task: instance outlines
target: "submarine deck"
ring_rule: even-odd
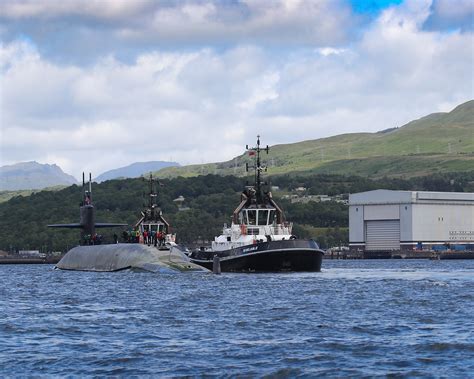
[[[90,271],[106,272],[117,271],[127,269],[137,269],[154,272],[171,272],[198,271],[208,271],[200,266],[191,262],[188,257],[177,248],[173,247],[169,250],[160,250],[153,246],[149,246],[141,244],[132,244],[121,243],[117,244],[84,246],[78,246],[71,249],[61,260],[56,266],[59,269],[67,270]]]

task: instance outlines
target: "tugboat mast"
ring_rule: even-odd
[[[157,183],[158,179],[153,178],[152,173],[150,173],[148,181],[149,183],[148,205],[148,209],[150,213],[149,216],[151,219],[155,219],[156,216],[155,213],[158,208],[158,206],[156,202],[157,196],[158,196],[156,191],[155,190],[156,186],[154,185]]]
[[[256,161],[255,165],[251,166],[246,165],[246,169],[248,173],[249,168],[253,168],[255,172],[255,184],[254,186],[256,191],[257,203],[262,203],[263,201],[262,185],[261,180],[261,172],[267,170],[267,167],[261,165],[260,154],[262,150],[269,154],[269,146],[267,145],[264,149],[260,149],[260,137],[261,136],[257,135],[257,146],[249,148],[247,144],[246,149],[256,155]]]
[[[152,208],[152,207],[157,205],[155,201],[157,197],[157,194],[154,189],[154,184],[156,181],[156,179],[153,179],[152,174],[153,173],[150,173],[149,180],[149,207]]]

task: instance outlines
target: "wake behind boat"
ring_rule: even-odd
[[[250,168],[247,164],[247,169],[252,168],[255,173],[255,184],[251,186],[246,186],[241,195],[241,201],[238,207],[234,210],[230,227],[224,226],[222,234],[215,238],[210,249],[201,249],[191,252],[191,261],[209,269],[213,268],[214,256],[219,258],[221,272],[270,272],[293,271],[320,271],[321,267],[323,252],[314,240],[297,239],[292,233],[292,224],[284,221],[284,213],[273,198],[271,192],[262,190],[261,173],[267,168],[261,165],[260,154],[262,150],[268,153],[269,147],[260,149],[260,139],[258,135],[256,148],[247,148],[250,156],[255,156],[255,164]]]

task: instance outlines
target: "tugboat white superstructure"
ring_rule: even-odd
[[[251,186],[246,186],[241,195],[241,201],[238,207],[234,210],[230,227],[225,225],[222,234],[214,239],[210,250],[202,250],[194,251],[191,255],[192,261],[212,270],[214,257],[219,256],[221,271],[248,272],[309,271],[320,271],[323,253],[315,241],[298,239],[292,233],[292,223],[285,222],[283,211],[273,199],[271,192],[262,190],[261,172],[267,169],[261,165],[260,156],[261,151],[269,152],[269,147],[261,149],[258,135],[256,148],[247,148],[250,156],[255,156],[255,163],[252,167],[246,166],[248,172],[249,167],[255,170],[255,184]]]

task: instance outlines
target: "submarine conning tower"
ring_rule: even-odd
[[[91,173],[89,173],[89,181],[86,188],[84,172],[83,173],[83,179],[82,183],[83,193],[83,199],[80,205],[80,224],[84,226],[81,231],[81,241],[84,237],[84,235],[95,235],[95,212],[94,207],[92,203],[92,183]]]
[[[95,209],[92,200],[92,180],[91,173],[89,173],[89,180],[86,186],[85,176],[83,172],[82,176],[83,180],[82,181],[83,198],[80,204],[80,218],[79,223],[61,224],[51,224],[47,227],[58,228],[74,228],[81,229],[81,242],[84,243],[89,239],[96,235],[95,230],[97,228],[119,227],[128,225],[129,224],[117,223],[97,223],[95,220]]]

